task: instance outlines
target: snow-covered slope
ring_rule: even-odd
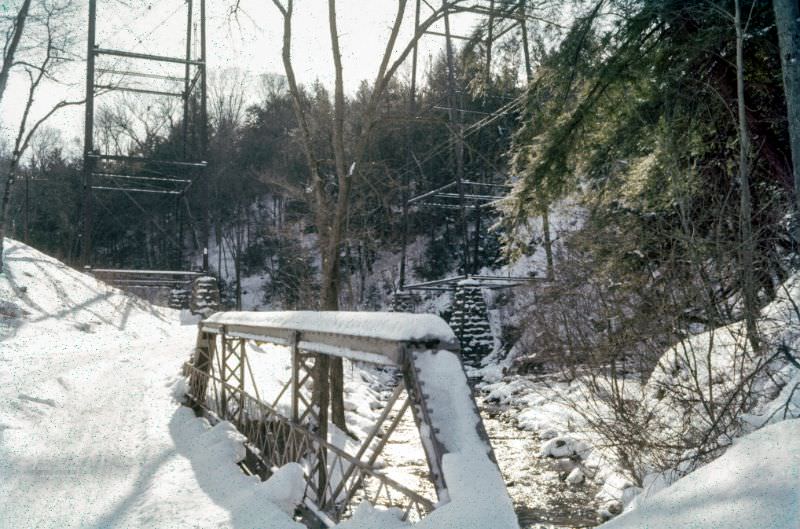
[[[740,439],[721,457],[648,498],[637,497],[639,507],[603,525],[603,529],[797,529],[800,525],[800,419],[792,419],[768,426]]]
[[[795,274],[782,285],[775,299],[763,308],[757,323],[763,352],[753,353],[742,322],[698,334],[666,351],[642,392],[642,398],[654,403],[649,409],[661,419],[659,431],[668,433],[670,429],[685,431],[687,421],[692,429],[701,431],[713,422],[697,400],[718,404],[735,403],[729,426],[718,442],[726,451],[720,458],[668,485],[692,467],[645,476],[644,491],[632,502],[630,513],[607,526],[615,528],[657,527],[739,528],[743,529],[767,527],[777,529],[800,528],[800,411],[800,370],[796,365],[800,339],[800,275]],[[750,391],[738,396],[737,390],[744,380],[750,385]]]
[[[645,383],[636,376],[629,376],[613,391],[624,391],[626,401],[639,403],[637,423],[654,447],[675,447],[679,461],[667,469],[658,458],[663,452],[641,450],[642,487],[638,487],[619,461],[618,454],[608,448],[611,443],[586,418],[614,418],[614,412],[606,401],[593,396],[591,384],[611,391],[609,382],[598,376],[561,380],[555,375],[530,379],[523,377],[504,377],[499,367],[489,366],[481,371],[485,381],[478,387],[487,392],[487,400],[518,408],[517,423],[520,428],[535,431],[545,441],[540,449],[543,457],[580,459],[581,468],[594,484],[602,487],[596,497],[602,516],[609,517],[625,508],[629,510],[638,504],[637,494],[653,496],[699,465],[698,452],[671,440],[690,442],[708,431],[710,441],[716,443],[714,454],[722,454],[738,438],[769,425],[800,417],[800,368],[796,364],[800,347],[800,274],[795,274],[780,287],[775,298],[762,309],[758,322],[762,351],[754,354],[746,336],[743,322],[738,322],[691,336],[665,351],[651,377]],[[691,527],[717,528],[698,518]],[[712,403],[716,416],[712,420],[704,403]],[[800,450],[800,441],[794,440],[791,450]],[[661,528],[658,523],[633,527]],[[795,477],[800,481],[800,473],[795,465]],[[766,518],[763,527],[773,527]]]
[[[718,405],[742,402],[740,407],[748,413],[739,418],[744,423],[736,435],[788,417],[799,415],[800,407],[784,398],[777,398],[782,389],[800,384],[800,370],[795,365],[800,343],[800,275],[795,273],[780,287],[775,298],[761,310],[757,323],[762,352],[752,352],[743,321],[694,335],[665,351],[644,389],[644,397],[653,403],[652,407],[661,418],[665,429],[685,427],[680,422],[690,413],[694,418],[695,428],[702,431],[703,425],[712,423],[713,419],[699,401]],[[745,382],[753,386],[749,393],[736,396],[737,387]],[[774,413],[775,405],[785,405],[785,413],[778,415]],[[794,356],[794,362],[786,359]]]
[[[6,239],[6,270],[0,277],[0,527],[68,528],[73,527],[239,527],[301,528],[282,509],[293,510],[297,491],[286,483],[297,483],[299,467],[289,466],[266,484],[244,475],[235,465],[243,448],[237,434],[224,423],[213,428],[176,402],[182,388],[177,370],[192,348],[196,326],[180,324],[178,312],[157,308],[88,277],[20,243]]]

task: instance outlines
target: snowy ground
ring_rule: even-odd
[[[710,528],[719,529],[797,529],[800,525],[800,441],[800,419],[792,419],[768,426],[738,440],[724,455],[676,482],[671,486],[651,496],[638,498],[638,507],[604,525],[604,529],[639,529],[643,528],[676,529]]]
[[[242,445],[224,424],[213,428],[176,402],[181,389],[177,368],[188,356],[197,330],[193,322],[181,326],[179,312],[156,308],[104,285],[18,243],[6,241],[6,272],[0,278],[0,485],[0,527],[255,527],[270,519],[273,528],[300,528],[278,506],[294,509],[278,479],[264,484],[243,475],[234,462]]]
[[[236,465],[244,453],[239,435],[225,422],[213,427],[178,404],[184,388],[177,371],[192,349],[196,331],[195,324],[175,311],[158,308],[122,293],[14,241],[6,241],[6,272],[0,276],[0,527],[239,527],[302,528],[290,516],[299,497],[300,467],[290,464],[265,483],[244,475]],[[773,395],[742,420],[755,432],[736,440],[724,456],[669,486],[657,478],[635,501],[629,492],[639,492],[599,455],[578,416],[558,402],[565,395],[576,395],[580,388],[563,381],[501,376],[500,368],[485,369],[482,388],[490,404],[503,410],[486,422],[512,495],[531,505],[540,521],[560,507],[596,502],[625,500],[629,512],[609,523],[609,528],[670,527],[798,529],[800,489],[800,421],[791,418],[800,412],[800,370],[787,366],[772,377],[781,384],[772,389]],[[386,374],[349,369],[348,411],[354,423],[368,425],[385,398]],[[797,350],[799,315],[789,298],[800,298],[800,281],[793,282],[782,297],[764,310],[765,329]],[[421,455],[408,450],[418,439],[412,422],[407,423],[384,457],[395,478],[413,486],[422,477]],[[341,527],[372,529],[409,527],[388,515],[365,506]],[[452,508],[439,510],[417,527],[484,527],[470,523],[488,515],[474,511],[467,520]],[[578,526],[577,520],[551,520],[558,527]],[[474,488],[470,475],[460,473],[464,484]],[[633,391],[649,392],[646,385]]]

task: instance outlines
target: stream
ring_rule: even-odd
[[[504,478],[522,529],[581,529],[595,527],[598,521],[594,497],[599,488],[590,481],[574,486],[568,485],[563,479],[576,465],[569,459],[551,459],[538,457],[541,441],[536,433],[520,429],[515,424],[515,409],[511,407],[501,407],[486,401],[478,395],[477,402],[499,466]],[[432,483],[427,479],[428,469],[416,426],[410,411],[403,418],[389,440],[381,457],[385,472],[392,478],[435,502],[436,498]]]
[[[513,408],[499,407],[478,398],[478,405],[499,466],[504,478],[522,529],[574,529],[595,527],[598,523],[594,496],[600,488],[588,481],[571,487],[563,479],[575,467],[575,463],[567,459],[553,459],[538,457],[541,441],[536,433],[516,428]]]

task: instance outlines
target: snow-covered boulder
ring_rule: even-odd
[[[577,457],[582,458],[586,457],[591,450],[588,444],[584,442],[567,435],[561,435],[553,438],[545,442],[540,449],[540,455],[543,457],[561,458],[568,457]]]
[[[584,473],[581,468],[577,467],[570,472],[565,481],[570,485],[575,486],[580,484],[584,482],[586,478]]]

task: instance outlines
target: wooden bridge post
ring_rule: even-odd
[[[300,354],[299,349],[300,333],[296,331],[292,333],[290,342],[292,361],[291,396],[291,420],[295,423],[299,423],[299,408],[300,374]]]
[[[215,338],[214,334],[203,332],[201,328],[198,334],[194,355],[192,361],[193,366],[199,371],[207,376],[211,373],[213,357],[215,353]],[[190,377],[190,389],[195,406],[203,406],[206,402],[206,394],[208,382],[207,378],[192,374]]]
[[[324,443],[317,447],[317,498],[318,506],[324,510],[326,503],[326,490],[328,486],[328,471],[327,467],[328,451],[325,444],[328,440],[328,426],[330,395],[330,367],[329,356],[323,353],[316,353],[314,362],[313,375],[314,384],[312,393],[311,406],[317,406],[317,434]]]
[[[245,418],[244,407],[246,387],[245,384],[245,374],[246,352],[246,342],[244,338],[238,339],[239,345],[238,351],[239,355],[238,375],[239,381],[239,398],[237,416],[238,414],[238,427],[241,427]]]
[[[226,369],[228,348],[228,341],[226,333],[226,328],[223,326],[221,334],[221,350],[218,359],[220,374],[220,380],[222,381],[220,389],[220,397],[221,409],[220,407],[221,416],[224,420],[227,410],[227,389],[225,383],[227,379]]]

